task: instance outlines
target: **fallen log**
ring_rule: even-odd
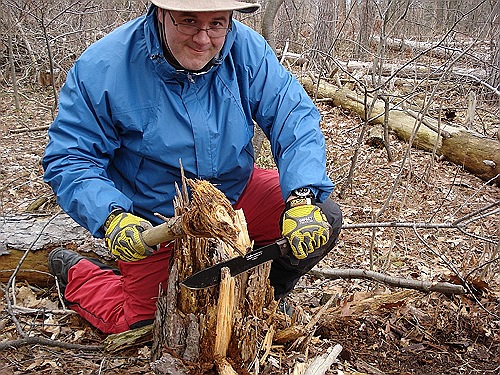
[[[497,139],[488,138],[472,132],[461,126],[452,126],[448,124],[441,124],[441,131],[446,132],[449,136],[438,135],[434,129],[438,129],[438,121],[426,116],[425,121],[432,124],[433,130],[428,126],[420,126],[412,146],[431,152],[435,149],[437,154],[458,165],[485,181],[500,184],[500,143]],[[306,76],[300,80],[306,89],[313,97],[324,98],[332,98],[334,105],[353,111],[365,120],[367,116],[365,112],[364,96],[346,88],[339,88],[332,84],[322,81],[319,85]],[[408,141],[418,120],[394,105],[389,111],[388,127],[402,140]],[[382,100],[377,100],[370,115],[370,124],[382,124],[384,120],[385,104]]]
[[[18,281],[26,281],[31,284],[43,287],[54,284],[54,279],[48,272],[47,261],[48,253],[53,249],[59,246],[63,246],[76,251],[85,256],[97,257],[110,265],[114,264],[105,247],[103,240],[94,238],[88,231],[76,223],[67,214],[61,213],[54,216],[29,214],[9,215],[4,216],[0,222],[0,282],[7,282],[27,250],[29,252],[16,276]]]
[[[431,42],[408,40],[396,38],[384,38],[384,43],[387,48],[395,51],[408,52],[415,54],[424,53],[439,59],[450,59],[453,55],[457,55],[463,51],[465,47],[470,47],[471,43],[453,43],[455,44],[436,42]],[[472,61],[474,65],[479,65],[478,62],[491,61],[491,54],[488,53],[472,52],[466,55]],[[382,40],[380,36],[372,36],[370,39],[370,43],[376,45],[380,44]],[[477,47],[482,43],[477,41],[477,44],[472,44]]]
[[[385,63],[377,71],[373,71],[374,67],[373,62],[367,61],[337,61],[338,65],[345,71],[351,73],[362,71],[369,75],[374,74],[386,77],[395,75],[395,78],[405,78],[413,80],[437,80],[442,76],[443,72],[442,67],[438,66],[431,66],[424,64],[413,63],[408,65],[389,63]],[[480,68],[467,68],[453,67],[448,73],[451,79],[457,81],[461,79],[465,76],[469,77],[472,81],[486,81],[488,77],[488,72]]]

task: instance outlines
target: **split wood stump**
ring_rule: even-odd
[[[222,261],[248,252],[252,246],[248,235],[243,212],[234,210],[225,196],[207,181],[183,180],[183,186],[174,203],[177,215],[182,215],[184,236],[174,241],[174,253],[170,268],[169,282],[166,288],[161,288],[153,330],[152,360],[151,367],[158,374],[203,374],[215,371],[220,374],[248,374],[246,369],[257,357],[268,327],[265,314],[276,309],[276,303],[273,298],[273,291],[268,279],[270,268],[269,262],[235,277],[231,275],[228,269],[223,269],[219,286],[198,290],[190,290],[179,283],[197,271]],[[192,197],[190,202],[187,193],[187,184],[191,189]]]

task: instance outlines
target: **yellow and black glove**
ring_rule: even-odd
[[[320,247],[326,244],[329,238],[331,227],[324,214],[318,206],[312,203],[311,199],[305,198],[296,198],[287,202],[281,220],[281,225],[282,235],[287,238],[292,250],[294,256],[299,259],[303,259]]]
[[[105,241],[109,251],[120,260],[127,261],[137,261],[153,254],[153,249],[144,242],[141,234],[143,231],[152,227],[150,222],[134,215],[120,210],[114,210],[108,217],[104,225],[105,233]]]

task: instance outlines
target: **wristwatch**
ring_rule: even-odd
[[[301,187],[303,188],[299,188],[292,191],[291,195],[292,195],[303,198],[315,198],[315,197],[311,189],[306,187]]]
[[[286,208],[296,207],[297,206],[315,204],[316,200],[314,195],[311,189],[305,187],[299,188],[292,191],[289,198],[286,203]]]

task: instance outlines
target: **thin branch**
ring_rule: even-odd
[[[16,313],[21,314],[29,315],[36,314],[42,314],[63,315],[72,315],[77,314],[75,311],[67,309],[63,309],[61,310],[57,309],[55,310],[51,309],[37,308],[38,309],[23,307],[24,306],[13,305],[12,308]]]
[[[452,270],[462,283],[468,292],[482,309],[490,315],[498,319],[500,318],[499,316],[492,312],[487,309],[479,300],[474,292],[477,292],[473,285],[469,284],[466,279],[460,273],[446,258],[445,256],[439,253],[432,248],[418,232],[417,228],[413,228],[414,232],[417,237],[433,254],[437,256],[448,266],[450,270]]]
[[[470,201],[481,192],[482,189],[490,184],[494,181],[499,177],[499,174],[498,174],[489,180],[484,182],[480,188],[475,191],[472,195],[468,197],[466,201],[454,212],[450,215],[451,219],[453,217]]]
[[[489,209],[500,205],[500,200],[498,200],[494,202],[477,210],[470,213],[454,221],[453,224],[456,225],[460,224],[460,223],[476,216],[479,214],[481,214],[485,211],[489,210]],[[467,221],[467,223],[469,222],[471,221]]]
[[[366,279],[375,281],[392,286],[409,289],[419,290],[425,292],[439,292],[445,294],[466,294],[467,290],[461,285],[444,282],[440,282],[416,280],[392,276],[375,271],[360,269],[320,269],[316,267],[309,271],[309,273],[316,277],[334,279]]]
[[[464,279],[466,280],[470,278],[471,275],[482,268],[486,267],[495,262],[500,260],[500,257],[496,257],[478,266],[473,269],[466,275]],[[498,250],[498,245],[497,247],[497,252]]]
[[[23,339],[15,340],[8,341],[0,343],[0,350],[6,350],[14,348],[18,348],[23,346],[34,345],[41,345],[50,346],[73,350],[90,351],[99,351],[103,350],[103,345],[84,345],[67,343],[43,338],[39,337],[24,337]]]

